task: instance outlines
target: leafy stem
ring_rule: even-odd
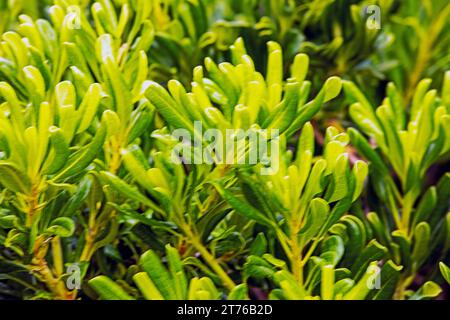
[[[55,260],[55,270],[52,271],[45,258],[48,251],[49,243],[48,245],[49,240],[41,237],[34,246],[31,270],[37,273],[38,278],[44,283],[52,293],[56,299],[67,300],[71,300],[75,299],[77,292],[75,291],[68,291],[62,278],[62,259],[60,244],[58,238],[51,239],[53,256]]]
[[[210,266],[217,274],[222,281],[224,286],[231,291],[237,286],[217,261],[216,259],[202,243],[199,237],[193,232],[191,228],[188,224],[183,224],[182,228],[184,232],[189,239],[192,244]]]
[[[407,88],[405,92],[405,100],[407,103],[411,99],[415,92],[416,87],[430,59],[433,52],[432,48],[435,44],[435,42],[444,27],[450,13],[450,5],[447,5],[438,15],[437,17],[433,17],[431,26],[424,32],[420,38],[420,44],[418,50],[416,62],[413,69],[410,74]]]
[[[38,190],[39,189],[34,186],[33,186],[30,194],[27,200],[28,204],[28,210],[26,220],[26,226],[30,228],[32,226],[35,216],[39,213],[40,209],[39,202],[39,198],[40,194]]]

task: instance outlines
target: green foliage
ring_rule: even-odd
[[[188,282],[184,269],[183,264],[177,251],[172,247],[166,245],[166,250],[169,267],[169,271],[165,269],[160,260],[152,250],[148,251],[141,256],[140,261],[141,268],[145,271],[133,274],[133,279],[145,299],[152,300],[214,300],[220,298],[220,293],[210,278],[206,277],[199,278],[195,277]],[[102,299],[111,300],[117,300],[130,298],[127,293],[111,280],[103,276],[100,276],[90,280],[91,286],[96,290]],[[245,298],[245,294],[242,296],[236,291],[242,291],[245,293],[245,285],[237,286],[235,291],[231,292],[229,296],[237,295],[240,299]]]
[[[450,232],[449,196],[450,184],[450,87],[448,21],[450,6],[446,1],[381,1],[151,0],[102,0],[0,1],[0,298],[33,299],[93,299],[114,300],[305,299],[342,300],[431,299],[448,296]],[[249,134],[230,150],[219,143],[232,129]],[[381,29],[368,10],[370,4],[380,9]],[[267,153],[252,141],[267,141]]]
[[[382,105],[375,109],[352,83],[344,83],[344,90],[352,103],[349,112],[354,122],[376,145],[376,151],[371,147],[367,139],[354,128],[348,129],[352,143],[361,155],[370,161],[370,178],[378,203],[372,208],[379,213],[372,212],[368,219],[374,229],[385,230],[382,234],[375,234],[380,243],[391,246],[392,259],[405,267],[398,294],[403,295],[401,287],[408,286],[423,263],[436,251],[444,258],[449,247],[438,243],[444,239],[448,239],[450,235],[448,224],[448,173],[442,176],[436,185],[427,186],[425,178],[431,166],[448,158],[450,147],[449,109],[445,99],[438,96],[436,90],[428,90],[431,80],[425,79],[419,83],[410,106],[405,107],[400,94],[391,82],[387,87],[387,96],[383,101]],[[446,73],[441,97],[446,97],[449,78]],[[394,178],[399,179],[399,185],[395,183]],[[391,175],[390,168],[395,172],[395,176]],[[378,215],[384,215],[381,219]]]
[[[389,18],[391,22],[387,25],[386,37],[392,39],[392,45],[384,52],[379,52],[383,59],[396,61],[395,65],[389,72],[389,76],[399,89],[405,99],[408,100],[412,99],[416,88],[422,78],[431,78],[436,80],[438,86],[441,82],[441,74],[450,69],[450,57],[447,49],[450,43],[450,37],[447,31],[449,27],[450,7],[448,1],[437,1],[423,3],[419,1],[409,1],[401,2],[396,13]]]

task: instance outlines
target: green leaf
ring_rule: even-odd
[[[333,235],[329,237],[323,242],[322,247],[320,258],[324,260],[324,262],[328,265],[336,266],[341,259],[344,253],[345,248],[344,247],[344,243],[341,237]]]
[[[393,83],[392,82],[388,84],[387,89],[387,93],[391,107],[395,116],[395,120],[397,129],[402,130],[404,129],[405,125],[405,118],[403,100],[399,92]]]
[[[396,265],[390,260],[385,263],[381,269],[379,276],[380,288],[374,288],[369,294],[367,298],[375,300],[387,300],[391,299],[396,289],[398,281],[400,277],[403,267]]]
[[[352,273],[355,279],[359,278],[367,268],[370,262],[380,260],[384,258],[387,252],[387,248],[381,245],[375,240],[371,240],[365,249],[361,253],[354,263],[351,268]]]
[[[414,213],[414,216],[411,228],[413,228],[419,223],[423,221],[427,221],[435,207],[437,202],[437,197],[436,188],[434,187],[430,187],[425,193],[419,203]]]
[[[4,41],[11,47],[15,54],[16,63],[18,68],[22,68],[26,66],[28,60],[26,55],[27,49],[25,44],[19,34],[18,33],[9,31],[10,32],[5,32],[2,36],[2,40]]]
[[[412,265],[411,254],[412,249],[411,248],[411,241],[405,232],[401,230],[396,230],[392,232],[392,237],[395,242],[398,246],[401,259],[401,261],[404,267],[409,269]]]
[[[162,204],[165,210],[170,210],[171,203],[168,189],[165,187],[160,189],[161,185],[165,186],[166,184],[160,169],[156,168],[152,168],[147,171],[143,164],[141,163],[139,158],[135,156],[131,148],[127,150],[122,150],[122,156],[125,166],[137,183],[147,190],[152,196],[159,200]],[[122,187],[127,187],[122,184]],[[162,180],[160,184],[160,180]]]
[[[363,300],[367,296],[370,291],[368,284],[369,279],[374,276],[377,269],[372,267],[376,267],[376,262],[373,262],[367,269],[367,270],[360,280],[358,282],[348,293],[344,295],[343,299],[346,300]]]
[[[62,212],[64,216],[69,217],[73,217],[76,211],[80,209],[84,203],[88,196],[92,186],[92,180],[88,178],[84,178],[81,182],[77,187],[75,194],[71,196],[67,202],[63,207]]]
[[[0,82],[0,93],[5,99],[9,103],[11,114],[12,122],[13,124],[19,132],[23,132],[25,129],[25,124],[21,106],[15,91],[8,83],[4,82]]]
[[[246,284],[239,284],[241,285],[237,285],[229,294],[227,298],[227,300],[233,300],[237,301],[248,300],[248,288]]]
[[[297,158],[301,158],[301,157],[305,152],[309,152],[312,156],[314,153],[314,129],[311,123],[307,122],[303,127],[301,133],[298,143],[297,148]]]
[[[446,172],[440,179],[436,187],[437,191],[437,203],[435,207],[435,209],[432,214],[433,216],[435,215],[439,217],[443,215],[447,212],[448,208],[448,200],[450,197],[450,173]]]
[[[444,145],[445,137],[445,133],[444,129],[442,125],[439,125],[438,134],[438,135],[435,139],[430,142],[429,142],[424,155],[423,154],[422,160],[420,165],[422,172],[425,172],[428,168],[431,165],[437,160],[441,152]]]
[[[76,97],[75,88],[72,83],[73,82],[67,81],[63,81],[57,85],[55,89],[56,97],[59,107],[68,106],[75,106],[76,104]]]
[[[305,297],[305,291],[298,283],[295,279],[292,274],[291,274],[285,270],[275,272],[275,280],[283,290],[284,295],[289,299],[294,300],[303,300]]]
[[[219,184],[215,182],[214,186],[222,197],[237,213],[241,215],[257,222],[263,225],[269,226],[273,226],[274,224],[270,219],[253,207],[244,201],[241,200],[236,197],[230,192],[228,191]]]
[[[430,236],[431,232],[429,224],[425,222],[421,222],[415,227],[414,232],[414,243],[413,250],[411,258],[416,267],[418,269],[429,254]]]
[[[325,197],[329,203],[338,201],[342,199],[348,195],[349,190],[348,173],[349,168],[348,163],[348,155],[344,153],[338,156],[335,163],[335,167],[333,169],[333,161],[329,161],[327,158],[327,169],[331,167],[333,179],[332,183],[328,188]]]
[[[49,227],[47,228],[46,233],[62,237],[68,237],[72,236],[75,230],[75,224],[73,220],[69,218],[65,217],[59,217],[61,218],[57,218],[51,222]]]
[[[250,255],[246,260],[243,270],[243,278],[246,279],[252,277],[256,279],[272,279],[277,269],[271,264],[261,257]]]
[[[375,238],[382,244],[386,245],[389,241],[388,230],[386,230],[377,213],[373,212],[369,212],[367,215],[367,219],[370,225],[373,230]]]
[[[365,181],[368,174],[368,168],[367,163],[357,160],[354,164],[352,171],[355,181],[355,188],[353,193],[352,202],[356,201],[360,196],[362,191],[363,190]]]
[[[272,255],[268,253],[265,253],[263,256],[264,259],[274,266],[278,268],[280,268],[284,269],[286,266],[286,262],[283,260],[276,258]]]
[[[439,264],[440,270],[442,274],[442,275],[447,282],[448,283],[450,284],[450,268],[446,266],[443,262],[440,262]]]
[[[366,159],[369,160],[372,165],[377,171],[383,175],[388,175],[389,171],[383,161],[377,153],[372,148],[368,142],[357,130],[353,128],[349,128],[348,131],[351,141],[351,142]]]
[[[311,239],[315,237],[323,225],[326,220],[330,210],[328,203],[324,200],[320,198],[314,198],[310,203],[310,208],[306,217],[305,223],[299,232],[299,235],[304,239],[304,243],[308,243]]]
[[[99,276],[94,278],[89,281],[89,285],[98,293],[103,300],[135,300],[131,296],[126,293],[119,285],[107,277],[105,276]]]
[[[69,146],[63,134],[61,129],[54,126],[49,128],[50,136],[50,143],[51,149],[50,153],[43,166],[42,172],[48,175],[51,175],[56,173],[60,170],[66,165],[70,155]]]
[[[257,256],[261,256],[266,252],[267,248],[267,241],[265,236],[264,233],[258,233],[251,245],[250,250],[250,255]]]
[[[133,187],[125,182],[121,179],[109,172],[102,171],[101,175],[111,186],[119,192],[131,199],[139,202],[159,212],[161,209],[152,201],[147,197],[141,193],[140,193],[138,189]]]
[[[27,66],[23,68],[24,75],[28,82],[27,85],[29,90],[34,96],[34,100],[36,105],[43,101],[45,94],[46,89],[45,82],[40,72],[36,67],[32,66]]]
[[[145,104],[142,106],[142,110],[137,110],[136,114],[133,116],[132,120],[131,129],[128,136],[128,144],[132,143],[138,138],[142,136],[146,131],[150,129],[149,127],[152,122],[154,118],[154,111],[149,111],[147,105],[149,104]]]
[[[336,298],[341,297],[351,290],[350,289],[354,286],[355,283],[354,280],[346,278],[336,282],[334,285],[334,290]]]
[[[384,136],[390,151],[387,155],[390,160],[392,165],[397,172],[402,172],[403,166],[404,153],[404,149],[400,139],[400,135],[395,126],[395,116],[387,105],[382,105],[375,111],[379,119],[384,132]]]
[[[323,265],[321,269],[322,273],[321,284],[321,296],[323,300],[332,300],[334,296],[334,282],[335,278],[334,269],[333,265]]]
[[[113,98],[115,109],[118,115],[122,122],[126,123],[130,118],[132,110],[132,97],[124,78],[118,67],[111,57],[107,57],[104,63],[104,67],[111,86]]]
[[[161,262],[159,258],[154,251],[150,250],[142,255],[140,259],[140,264],[145,272],[149,275],[150,278],[153,282],[166,300],[174,300],[177,298],[174,290],[174,285],[173,280],[170,275]]]
[[[29,194],[31,191],[31,183],[28,177],[18,169],[12,164],[4,161],[0,161],[0,182],[3,186],[12,191],[25,194]]]
[[[200,217],[196,223],[198,231],[201,233],[202,242],[206,242],[211,233],[216,227],[230,212],[224,209],[222,204],[220,202],[210,210]]]
[[[156,109],[167,122],[169,124],[175,128],[182,128],[187,130],[191,133],[195,132],[194,131],[193,124],[185,114],[181,110],[173,99],[164,88],[155,82],[149,81],[147,83],[147,88],[145,94],[149,101],[154,105]]]
[[[96,134],[91,142],[86,146],[69,158],[68,165],[61,170],[53,179],[56,181],[59,181],[67,179],[76,175],[87,168],[96,157],[100,148],[102,147],[106,136],[106,127],[102,121],[102,123]]]
[[[14,215],[8,215],[4,216],[0,216],[0,228],[5,229],[12,229],[16,224],[17,226],[18,218],[18,217]]]
[[[292,82],[287,84],[284,98],[280,105],[276,107],[273,114],[268,118],[263,126],[266,130],[278,129],[282,133],[292,124],[292,120],[295,116],[297,109],[299,98],[300,83],[296,82]]]
[[[291,77],[295,79],[297,82],[301,83],[305,80],[307,73],[309,65],[309,57],[305,54],[297,54],[294,59],[294,61],[291,67]]]
[[[334,76],[327,79],[324,85],[325,95],[324,99],[324,103],[329,101],[333,99],[338,96],[341,91],[342,87],[342,82],[340,78],[335,76]]]
[[[220,295],[211,279],[206,277],[199,278],[193,278],[190,283],[188,296],[188,300],[215,300],[219,299]]]
[[[323,191],[323,187],[322,178],[327,167],[327,163],[324,159],[319,159],[314,165],[312,169],[305,187],[303,194],[302,199],[309,201],[315,196]]]
[[[341,235],[346,241],[346,250],[344,259],[342,263],[345,265],[352,264],[361,253],[365,246],[367,241],[366,236],[366,232],[365,227],[362,221],[356,217],[351,215],[347,215],[342,217],[339,224],[334,225],[330,230],[332,233],[332,229],[341,224],[345,226],[345,235]]]
[[[187,280],[180,257],[176,249],[167,244],[166,248],[167,258],[171,275],[175,286],[176,296],[177,300],[182,300],[186,298],[188,288],[188,284]]]
[[[422,107],[422,105],[421,105],[430,85],[431,85],[432,81],[431,79],[424,79],[419,82],[419,83],[416,88],[412,102],[411,110],[410,112],[411,116],[410,117],[411,119],[415,119],[417,118],[417,114]]]
[[[164,300],[164,298],[158,290],[154,283],[153,282],[149,277],[146,272],[139,272],[133,276],[133,279],[136,284],[142,293],[144,297],[148,300]]]
[[[100,85],[96,83],[91,84],[80,105],[78,111],[80,115],[80,118],[77,130],[77,133],[81,133],[87,130],[92,124],[94,117],[95,119],[100,102],[102,89]]]
[[[442,292],[442,289],[437,284],[432,281],[428,281],[416,292],[408,299],[411,300],[425,300],[436,297],[437,296]]]
[[[310,101],[299,110],[295,118],[287,129],[285,133],[286,136],[289,137],[295,133],[298,130],[303,127],[304,124],[312,119],[319,111],[321,107],[324,102],[325,96],[325,91],[323,87],[322,89],[317,95],[314,100]]]
[[[283,75],[283,62],[282,51],[281,46],[277,43],[273,41],[269,41],[267,44],[269,54],[267,65],[267,73],[266,80],[269,92],[269,101],[272,106],[277,103],[280,99],[279,93],[281,93],[278,88],[281,88]]]
[[[122,123],[117,113],[111,110],[105,110],[103,114],[103,120],[105,121],[107,129],[107,135],[108,137],[112,137],[121,133],[122,129]]]
[[[351,105],[349,111],[350,116],[355,124],[364,132],[368,135],[373,137],[377,137],[383,134],[377,118],[375,116],[371,111],[364,108],[363,104],[358,102]]]
[[[361,103],[365,110],[370,110],[373,112],[374,108],[365,96],[353,82],[344,80],[342,84],[343,84],[343,88],[348,99],[350,99],[351,104],[357,102]]]

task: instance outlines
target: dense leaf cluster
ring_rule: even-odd
[[[427,299],[448,296],[450,232],[450,171],[450,66],[449,37],[450,5],[447,1],[237,0],[52,0],[40,1],[0,0],[0,265],[0,299]],[[196,124],[226,135],[227,130],[242,129],[260,136],[277,129],[279,136],[264,136],[279,148],[279,156],[249,164],[239,162],[253,150],[250,142],[244,141],[242,153],[210,147],[209,141],[201,140],[209,162],[187,163],[185,153],[173,162],[173,151],[179,143],[173,132],[181,129],[195,138],[204,139]],[[369,4],[380,9],[381,29],[367,22]]]

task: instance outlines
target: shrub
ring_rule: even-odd
[[[0,298],[37,299],[348,299],[431,299],[448,295],[450,230],[449,208],[450,78],[445,30],[450,6],[440,1],[426,6],[412,1],[397,5],[390,1],[378,1],[386,29],[367,29],[366,1],[235,1],[57,0],[44,2],[0,1],[0,232]],[[420,40],[432,32],[426,50],[388,41],[391,36],[403,39],[411,33]],[[427,10],[425,22],[421,23],[415,9]],[[412,71],[404,57],[413,54]]]

